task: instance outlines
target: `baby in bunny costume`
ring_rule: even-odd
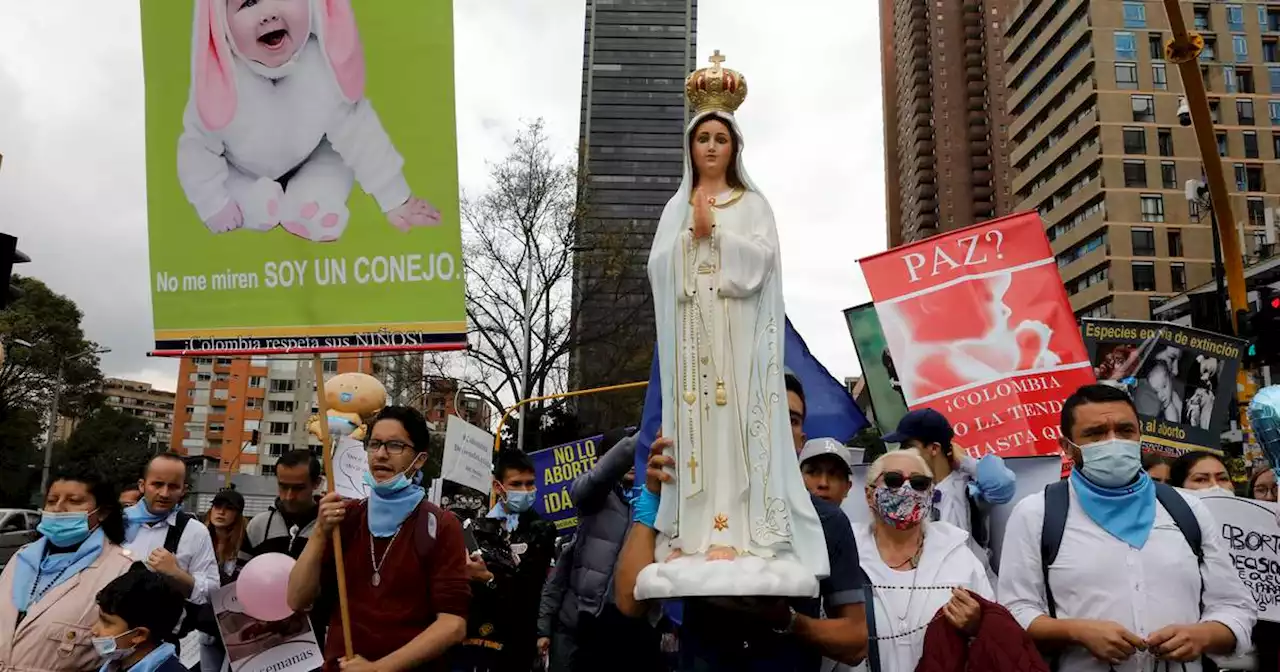
[[[346,204],[355,179],[377,202],[390,224],[401,230],[439,224],[441,214],[425,200],[413,196],[402,170],[403,163],[368,99],[364,98],[365,62],[350,0],[195,0],[191,88],[178,147],[178,177],[186,195],[209,230],[216,234],[244,227],[265,232],[279,225],[295,235],[318,243],[338,240],[350,216]]]

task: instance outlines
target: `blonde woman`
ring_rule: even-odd
[[[245,561],[241,553],[248,522],[243,513],[245,502],[243,496],[233,490],[227,489],[216,494],[204,521],[211,535],[222,586],[235,581]],[[201,638],[201,672],[218,672],[222,668],[225,650],[218,636],[211,632],[205,631]],[[205,604],[207,612],[205,621],[212,617],[211,609]],[[207,627],[201,630],[214,630]]]
[[[942,619],[968,635],[976,634],[982,618],[981,606],[969,591],[991,601],[994,594],[983,564],[968,546],[968,533],[946,522],[929,522],[934,492],[933,474],[924,459],[914,450],[897,450],[881,456],[868,469],[864,496],[873,515],[871,524],[854,524],[861,565],[873,590],[866,603],[870,618],[874,618],[876,640],[872,642],[867,669],[873,672],[914,671],[924,652],[925,629],[935,620]]]

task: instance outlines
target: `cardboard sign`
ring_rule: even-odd
[[[489,491],[492,481],[493,435],[469,423],[457,416],[450,415],[447,422],[444,451],[442,458],[442,479],[483,493]]]
[[[1221,450],[1221,433],[1226,429],[1244,342],[1232,337],[1173,324],[1143,321],[1086,318],[1082,320],[1084,341],[1098,378],[1123,382],[1129,388],[1142,423],[1144,449],[1175,457],[1190,450]]]
[[[236,583],[231,583],[215,591],[212,602],[231,672],[309,672],[320,667],[324,659],[306,612],[297,612],[285,620],[274,622],[265,622],[254,619],[243,612],[236,597]]]
[[[1275,503],[1225,496],[1206,496],[1202,500],[1221,529],[1223,540],[1230,555],[1232,564],[1258,605],[1258,616],[1260,620],[1280,623],[1280,526],[1277,522],[1277,508]]]
[[[1063,400],[1082,385],[1095,382],[1093,372],[1039,216],[1030,212],[994,220],[895,249],[860,260],[906,402],[911,409],[932,408],[945,415],[955,428],[955,443],[975,457],[994,452],[1005,457],[1059,453],[1059,417]]]
[[[575,478],[591,469],[597,459],[596,450],[604,435],[597,435],[532,453],[530,457],[534,463],[538,496],[535,503],[535,509],[545,519],[555,522],[559,533],[565,534],[577,527],[577,512],[571,499],[569,490]]]

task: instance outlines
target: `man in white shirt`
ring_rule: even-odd
[[[1006,526],[997,596],[1046,653],[1054,656],[1059,672],[1135,672],[1152,669],[1156,660],[1185,664],[1171,669],[1199,672],[1203,655],[1241,653],[1250,648],[1250,632],[1258,616],[1254,602],[1233,567],[1216,523],[1200,500],[1152,480],[1141,470],[1141,428],[1133,402],[1123,390],[1103,385],[1084,385],[1065,401],[1061,413],[1062,446],[1076,464],[1069,479],[1019,501]],[[1057,538],[1056,557],[1044,567],[1041,558],[1054,555],[1053,538]],[[1046,507],[1046,496],[1062,505]]]
[[[172,578],[190,602],[203,605],[220,585],[220,577],[211,537],[206,527],[180,509],[186,486],[186,466],[180,455],[165,452],[150,460],[140,484],[144,498],[125,512],[127,527],[125,547],[137,558],[145,558],[150,569]],[[177,539],[176,552],[165,548],[171,528],[182,527],[181,536]]]

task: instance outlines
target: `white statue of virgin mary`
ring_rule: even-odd
[[[742,136],[733,113],[747,96],[743,76],[720,65],[724,58],[716,51],[710,67],[692,73],[686,83],[686,94],[695,112],[684,139],[684,177],[676,195],[665,205],[647,265],[655,303],[662,390],[662,435],[674,439],[677,479],[663,486],[656,526],[659,533],[656,562],[642,572],[637,582],[637,598],[743,595],[816,596],[818,578],[828,575],[829,565],[820,521],[802,479],[790,430],[783,371],[785,321],[778,236],[770,204],[748,176],[742,158]]]

